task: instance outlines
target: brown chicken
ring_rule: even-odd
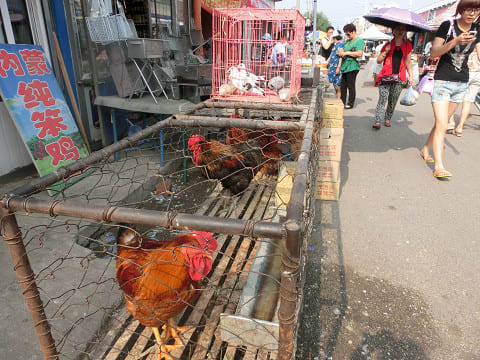
[[[119,232],[117,249],[118,255],[116,266],[116,277],[125,298],[128,311],[144,326],[151,327],[160,350],[159,360],[163,359],[174,360],[168,353],[182,345],[178,332],[179,328],[175,325],[173,318],[182,312],[188,305],[193,303],[199,295],[202,280],[210,271],[212,267],[212,252],[216,250],[217,244],[211,233],[197,231],[192,233],[179,235],[169,242],[158,241],[141,236],[133,230],[127,227],[122,227]],[[175,345],[167,345],[167,341],[172,336],[175,340]],[[161,337],[159,327],[165,329]]]
[[[215,140],[206,140],[202,135],[192,135],[188,142],[189,149],[193,154],[193,161],[197,166],[201,168],[203,174],[206,178],[219,180],[222,184],[224,188],[228,189],[235,195],[240,193],[246,189],[255,175],[262,161],[262,155],[260,146],[257,141],[249,140],[243,143],[233,146],[225,144]]]
[[[277,130],[270,130],[252,131],[247,129],[231,128],[227,132],[227,137],[226,142],[230,145],[237,145],[245,142],[251,139],[258,141],[259,144],[262,151],[262,164],[256,176],[262,178],[265,176],[276,175],[278,174],[278,163],[282,158],[283,154],[278,144],[278,139],[276,136]]]

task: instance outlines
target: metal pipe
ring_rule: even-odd
[[[30,265],[28,256],[23,242],[22,235],[17,222],[15,215],[4,208],[0,208],[0,216],[1,222],[0,233],[3,238],[9,247],[18,281],[23,290],[23,295],[28,309],[32,318],[34,326],[40,345],[45,360],[53,360],[58,359],[58,354],[56,349],[55,342],[52,336],[50,327],[36,283],[34,273]]]
[[[280,303],[278,312],[279,326],[279,342],[277,360],[291,360],[294,355],[296,340],[295,328],[297,317],[297,304],[300,301],[297,292],[298,272],[300,268],[298,259],[294,260],[289,257],[286,251],[282,251],[281,281],[280,294]],[[300,238],[301,230],[300,224],[294,221],[290,221],[285,224],[286,232],[286,242],[299,242]]]
[[[276,111],[285,111],[302,112],[308,106],[304,105],[282,104],[255,103],[237,102],[215,102],[208,100],[204,102],[206,107],[211,108],[217,108],[240,109],[267,110]]]
[[[189,230],[189,229],[254,237],[282,238],[283,228],[282,224],[268,221],[257,221],[234,219],[230,219],[208,216],[201,216],[190,214],[120,207],[106,205],[102,206],[74,201],[47,200],[30,197],[6,196],[0,201],[0,205],[12,211],[20,211],[28,213],[40,213],[52,216],[67,216],[90,219],[104,222],[133,223],[138,225],[157,226],[173,229]]]
[[[177,119],[166,120],[170,126],[206,127],[216,127],[220,128],[225,127],[239,127],[253,129],[263,129],[268,128],[282,130],[303,130],[306,124],[301,122],[277,121],[250,119],[227,118],[223,117],[214,117],[187,115],[173,115]]]

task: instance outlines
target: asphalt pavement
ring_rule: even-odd
[[[479,231],[480,197],[478,189],[480,170],[477,159],[480,140],[480,112],[475,108],[464,129],[464,137],[446,135],[444,160],[445,165],[455,176],[443,182],[433,177],[433,166],[425,163],[418,154],[426,140],[434,120],[429,95],[422,94],[416,105],[409,107],[398,104],[390,128],[382,127],[378,132],[372,129],[374,111],[378,98],[378,90],[371,85],[357,88],[357,102],[353,109],[345,111],[344,122],[345,132],[341,168],[341,201],[317,201],[317,220],[309,246],[305,303],[299,338],[299,359],[349,359],[353,360],[382,359],[408,360],[417,359],[480,359],[480,244]]]

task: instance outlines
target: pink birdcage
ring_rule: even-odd
[[[245,101],[271,103],[291,102],[298,94],[301,84],[301,63],[304,41],[305,20],[297,10],[244,8],[216,8],[213,13],[213,47],[212,98],[233,101]]]

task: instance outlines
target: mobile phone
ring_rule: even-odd
[[[474,38],[477,34],[477,30],[470,30],[468,33],[468,34],[473,36]]]

